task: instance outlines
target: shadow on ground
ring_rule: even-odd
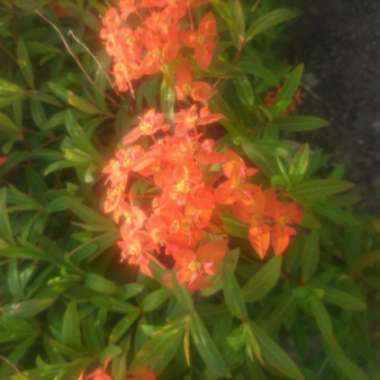
[[[331,121],[331,127],[316,135],[316,142],[334,154],[335,160],[346,164],[348,178],[358,185],[358,191],[363,199],[363,210],[380,215],[380,0],[335,0],[327,1],[304,0],[304,15],[297,26],[297,58],[305,62],[306,72],[304,80],[309,91],[304,107],[306,112],[323,116]]]

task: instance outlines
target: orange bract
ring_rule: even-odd
[[[159,265],[173,267],[177,274],[178,280],[192,290],[198,290],[208,285],[208,278],[214,274],[228,247],[228,238],[222,223],[222,215],[227,212],[249,226],[248,239],[260,258],[264,258],[271,245],[276,256],[282,254],[289,244],[289,239],[295,232],[293,225],[298,224],[302,215],[301,210],[293,203],[286,204],[279,201],[275,193],[252,183],[251,178],[257,173],[256,169],[248,167],[242,158],[232,150],[216,151],[214,139],[204,139],[199,129],[219,120],[221,115],[212,113],[209,108],[193,105],[174,114],[172,126],[166,124],[164,116],[152,109],[139,118],[138,125],[128,133],[119,149],[104,169],[107,189],[104,210],[112,214],[115,222],[120,225],[121,239],[119,245],[122,260],[137,267],[146,275],[151,276],[149,264],[153,261]]]
[[[216,24],[213,14],[209,13],[202,18],[197,29],[194,28],[192,19],[184,21],[192,8],[207,2],[203,0],[119,0],[117,6],[109,8],[103,18],[103,26],[100,32],[100,36],[113,63],[112,71],[117,89],[121,92],[129,91],[134,95],[132,82],[145,76],[157,74],[168,67],[175,68],[178,61],[183,60],[183,55],[187,52],[186,47],[194,50],[196,62],[201,68],[206,69],[210,65],[216,45],[215,40],[217,33]],[[206,102],[213,94],[211,86],[203,82],[196,82],[192,84],[190,79],[188,93],[195,101]],[[184,98],[186,91],[179,83],[177,91],[179,98]],[[189,25],[186,29],[183,25]]]

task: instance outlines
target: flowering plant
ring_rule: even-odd
[[[300,142],[305,133],[327,126],[323,119],[298,114],[304,95],[302,88],[303,66],[286,63],[275,48],[287,33],[286,24],[299,14],[294,9],[280,8],[280,1],[198,0],[119,0],[115,1],[17,0],[0,3],[1,66],[0,77],[0,222],[0,378],[41,380],[268,379],[371,379],[379,375],[375,334],[369,333],[378,321],[379,221],[372,216],[353,213],[356,198],[344,176],[344,170],[319,149]]]

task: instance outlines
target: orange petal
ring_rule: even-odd
[[[270,243],[270,229],[268,225],[252,225],[249,229],[249,240],[251,245],[255,250],[260,258],[261,260],[265,257],[269,247]]]
[[[276,256],[279,256],[283,254],[288,246],[290,241],[290,237],[295,234],[295,230],[292,228],[287,226],[283,226],[279,224],[276,224],[273,228],[272,230],[271,241],[272,246]]]

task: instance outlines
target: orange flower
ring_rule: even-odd
[[[260,258],[263,259],[266,255],[270,245],[270,227],[265,224],[256,223],[251,225],[249,229],[248,237],[251,245],[255,250]]]
[[[49,4],[50,11],[51,10],[56,16],[61,17],[68,17],[72,15],[71,11],[69,10],[64,6],[58,2],[53,2]]]
[[[176,124],[176,133],[180,135],[185,134],[199,127],[215,123],[219,121],[224,118],[223,115],[219,114],[211,113],[208,107],[203,107],[198,111],[197,107],[194,105],[187,109],[183,109],[179,111],[174,115],[173,119]]]
[[[217,266],[224,256],[227,250],[227,239],[211,241],[201,244],[196,251],[194,251],[187,249],[180,249],[173,255],[176,262],[175,266],[178,280],[181,284],[186,284],[189,289],[193,291],[201,289],[208,285],[208,278],[216,273]]]
[[[153,371],[146,369],[142,369],[140,370],[132,371],[128,372],[126,379],[127,380],[156,380],[157,378]]]
[[[184,34],[184,39],[185,45],[195,50],[195,59],[197,63],[201,68],[205,70],[210,66],[213,56],[214,50],[216,46],[215,41],[214,41],[217,34],[217,30],[216,21],[214,16],[212,12],[208,12],[201,20],[198,27],[198,31],[189,31]]]
[[[264,96],[263,100],[266,107],[271,108],[276,104],[278,96],[281,92],[283,87],[281,86],[280,86],[276,88],[268,91]],[[303,94],[302,92],[299,88],[293,95],[293,99],[291,104],[288,106],[284,112],[285,115],[292,114],[290,113],[295,113],[299,107],[302,103],[303,99]]]
[[[215,89],[211,85],[206,82],[198,81],[193,81],[192,71],[185,65],[187,64],[182,64],[176,71],[176,93],[178,101],[182,101],[190,96],[193,100],[202,103],[206,105],[215,93]]]
[[[281,203],[273,196],[272,196],[269,213],[273,219],[274,223],[272,230],[271,238],[271,242],[275,255],[282,255],[288,246],[289,245],[290,237],[296,234],[296,231],[291,225],[299,224],[302,218],[302,211],[299,206],[294,203]]]
[[[109,366],[110,360],[106,360],[103,365],[103,366],[88,374],[85,373],[85,371],[82,371],[79,376],[77,380],[112,380],[112,378],[107,372],[107,367]]]
[[[6,156],[0,155],[0,167],[4,165],[7,161],[8,160],[8,156]]]
[[[129,264],[134,266],[138,266],[140,271],[147,276],[151,276],[151,272],[149,266],[149,264],[152,259],[151,253],[156,249],[156,246],[148,233],[140,230],[134,231],[127,228],[122,227],[121,230],[122,240],[118,242],[118,245],[121,250],[121,259]]]
[[[139,118],[139,125],[135,128],[124,137],[123,142],[124,145],[130,144],[134,142],[142,136],[151,136],[160,131],[168,131],[170,128],[170,126],[164,123],[164,115],[160,113],[156,113],[155,109],[149,109],[143,116]]]

